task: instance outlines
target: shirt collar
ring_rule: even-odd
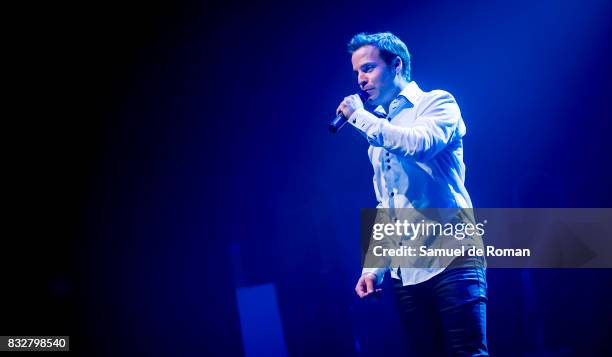
[[[397,95],[402,96],[406,97],[415,107],[418,102],[423,94],[423,92],[413,80]],[[385,109],[381,106],[379,106],[374,109],[375,114],[386,115]]]
[[[423,93],[423,92],[414,81],[412,81],[408,83],[408,84],[399,94],[399,96],[403,96],[409,100],[413,105],[416,105],[420,99]]]

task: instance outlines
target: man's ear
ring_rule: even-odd
[[[396,57],[393,61],[393,67],[395,71],[396,74],[401,74],[403,66],[403,62],[400,56],[396,56]]]

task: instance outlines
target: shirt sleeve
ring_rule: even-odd
[[[377,286],[383,283],[384,275],[389,268],[387,267],[379,267],[377,268],[363,268],[362,271],[362,275],[370,273],[374,274],[376,277],[376,284]]]
[[[365,135],[371,145],[384,148],[394,154],[406,157],[411,157],[418,161],[426,161],[430,159],[446,147],[451,139],[461,117],[459,108],[454,98],[450,93],[443,91],[431,91],[429,98],[422,99],[427,103],[421,104],[425,107],[410,127],[404,127],[391,123],[386,119],[379,118],[362,108],[355,111],[349,119],[349,123]]]
[[[397,244],[394,245],[400,237],[390,236],[386,236],[380,240],[376,240],[371,237],[368,245],[368,249],[365,255],[362,271],[362,275],[370,273],[374,274],[376,277],[376,285],[380,285],[382,283],[385,273],[389,268],[393,261],[392,257],[384,255],[385,256],[376,256],[374,253],[374,247],[379,246],[383,249],[388,249],[397,248]],[[384,224],[391,224],[393,221],[389,215],[387,210],[381,210],[377,209],[375,220],[375,223]]]

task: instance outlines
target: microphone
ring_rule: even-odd
[[[348,117],[347,119],[341,111],[333,120],[332,120],[328,126],[329,131],[332,133],[337,133],[343,126],[348,120]],[[369,97],[369,94],[365,91],[361,90],[356,94],[358,94],[362,102],[365,103]]]

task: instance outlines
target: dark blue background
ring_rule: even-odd
[[[355,298],[353,288],[359,274],[358,209],[375,205],[366,142],[349,127],[334,136],[325,128],[341,98],[357,89],[345,43],[357,32],[391,31],[405,41],[412,55],[413,78],[424,90],[446,89],[456,96],[469,131],[464,140],[468,190],[476,207],[609,207],[612,203],[610,157],[611,6],[608,1],[462,2],[458,1],[251,3],[224,2],[212,8],[198,2],[95,3],[58,9],[58,17],[39,15],[47,26],[36,32],[39,60],[31,73],[40,75],[45,115],[35,117],[26,137],[21,164],[34,172],[24,176],[23,214],[36,218],[23,225],[23,235],[39,243],[34,251],[13,256],[14,263],[33,284],[14,278],[6,301],[40,307],[24,315],[10,313],[2,330],[53,334],[59,329],[72,336],[74,347],[85,355],[241,355],[243,350],[235,287],[275,283],[287,348],[293,356],[397,353],[401,346],[388,285],[381,304],[366,304]],[[568,356],[603,355],[610,351],[610,270],[489,270],[489,344],[494,356]],[[240,271],[231,256],[231,246],[240,248]],[[30,247],[27,239],[14,243],[20,248]]]

